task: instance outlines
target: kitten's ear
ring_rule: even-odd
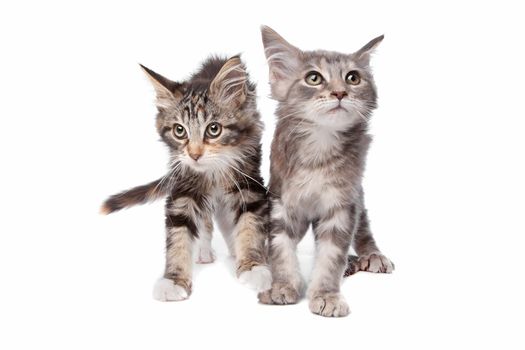
[[[175,105],[181,100],[183,96],[182,89],[182,84],[172,81],[164,77],[150,69],[140,64],[140,66],[144,71],[151,82],[156,92],[156,102],[157,108],[161,109],[165,109],[171,107]]]
[[[384,38],[384,34],[373,39],[355,53],[353,54],[356,60],[363,62],[367,65],[369,64],[371,54],[373,54],[378,45],[381,43]]]
[[[209,92],[212,99],[217,103],[227,107],[239,107],[245,102],[247,94],[247,76],[246,69],[239,56],[234,56],[226,61],[210,84]]]
[[[302,51],[289,43],[276,32],[268,26],[261,26],[262,39],[265,52],[269,67],[269,78],[273,97],[280,101],[286,98],[288,91],[294,80],[301,61]]]

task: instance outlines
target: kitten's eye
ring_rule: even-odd
[[[222,128],[221,124],[214,122],[209,124],[206,130],[206,135],[210,138],[214,138],[218,137],[221,133],[222,132]]]
[[[359,73],[356,71],[351,71],[346,75],[345,79],[347,84],[353,85],[357,85],[360,83],[361,79]]]
[[[178,124],[175,124],[173,128],[173,133],[175,137],[179,139],[183,139],[187,138],[187,134],[185,129],[182,125]]]
[[[308,85],[315,86],[319,85],[323,82],[323,78],[321,74],[315,71],[310,71],[305,77],[305,81]]]

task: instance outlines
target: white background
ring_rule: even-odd
[[[3,2],[0,6],[0,150],[1,154],[0,285],[0,349],[110,349],[203,348],[235,349],[328,348],[334,346],[357,349],[524,348],[523,258],[524,212],[524,40],[523,9],[505,2],[460,4],[345,1],[286,2],[265,0],[256,2],[196,1],[98,3]],[[268,174],[268,149],[273,131],[275,104],[268,97],[267,70],[259,33],[259,25],[268,24],[299,48],[353,52],[380,33],[387,35],[373,59],[380,100],[370,128],[375,138],[369,154],[365,183],[366,196],[375,236],[384,252],[397,264],[393,275],[359,274],[345,281],[343,291],[353,312],[345,319],[325,319],[311,314],[305,301],[295,306],[275,307],[258,304],[254,293],[237,283],[220,234],[213,241],[220,257],[214,265],[195,268],[193,294],[187,302],[162,303],[152,300],[152,285],[164,268],[163,203],[135,208],[108,217],[98,216],[98,206],[110,194],[157,178],[164,173],[167,154],[154,130],[153,90],[136,63],[141,63],[175,80],[187,77],[209,53],[241,54],[258,86],[259,106],[265,122],[263,174]],[[312,235],[308,235],[299,250],[306,277],[312,265]]]

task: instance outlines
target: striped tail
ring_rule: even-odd
[[[105,215],[136,205],[154,201],[162,198],[167,195],[167,189],[161,185],[162,178],[161,178],[145,185],[139,186],[133,188],[111,196],[104,202],[100,210],[100,213]]]

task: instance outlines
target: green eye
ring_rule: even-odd
[[[210,138],[214,138],[218,137],[221,134],[222,130],[222,126],[218,123],[214,122],[209,124],[206,130],[206,135]]]
[[[175,124],[173,128],[173,133],[176,138],[180,139],[184,139],[188,136],[187,135],[185,128],[182,125],[178,124]]]
[[[320,85],[323,81],[323,78],[321,74],[315,71],[308,72],[305,78],[305,82],[309,85],[314,86]]]
[[[345,80],[347,84],[353,85],[357,85],[359,84],[361,80],[360,76],[358,72],[354,70],[355,71],[351,71],[346,75]]]

